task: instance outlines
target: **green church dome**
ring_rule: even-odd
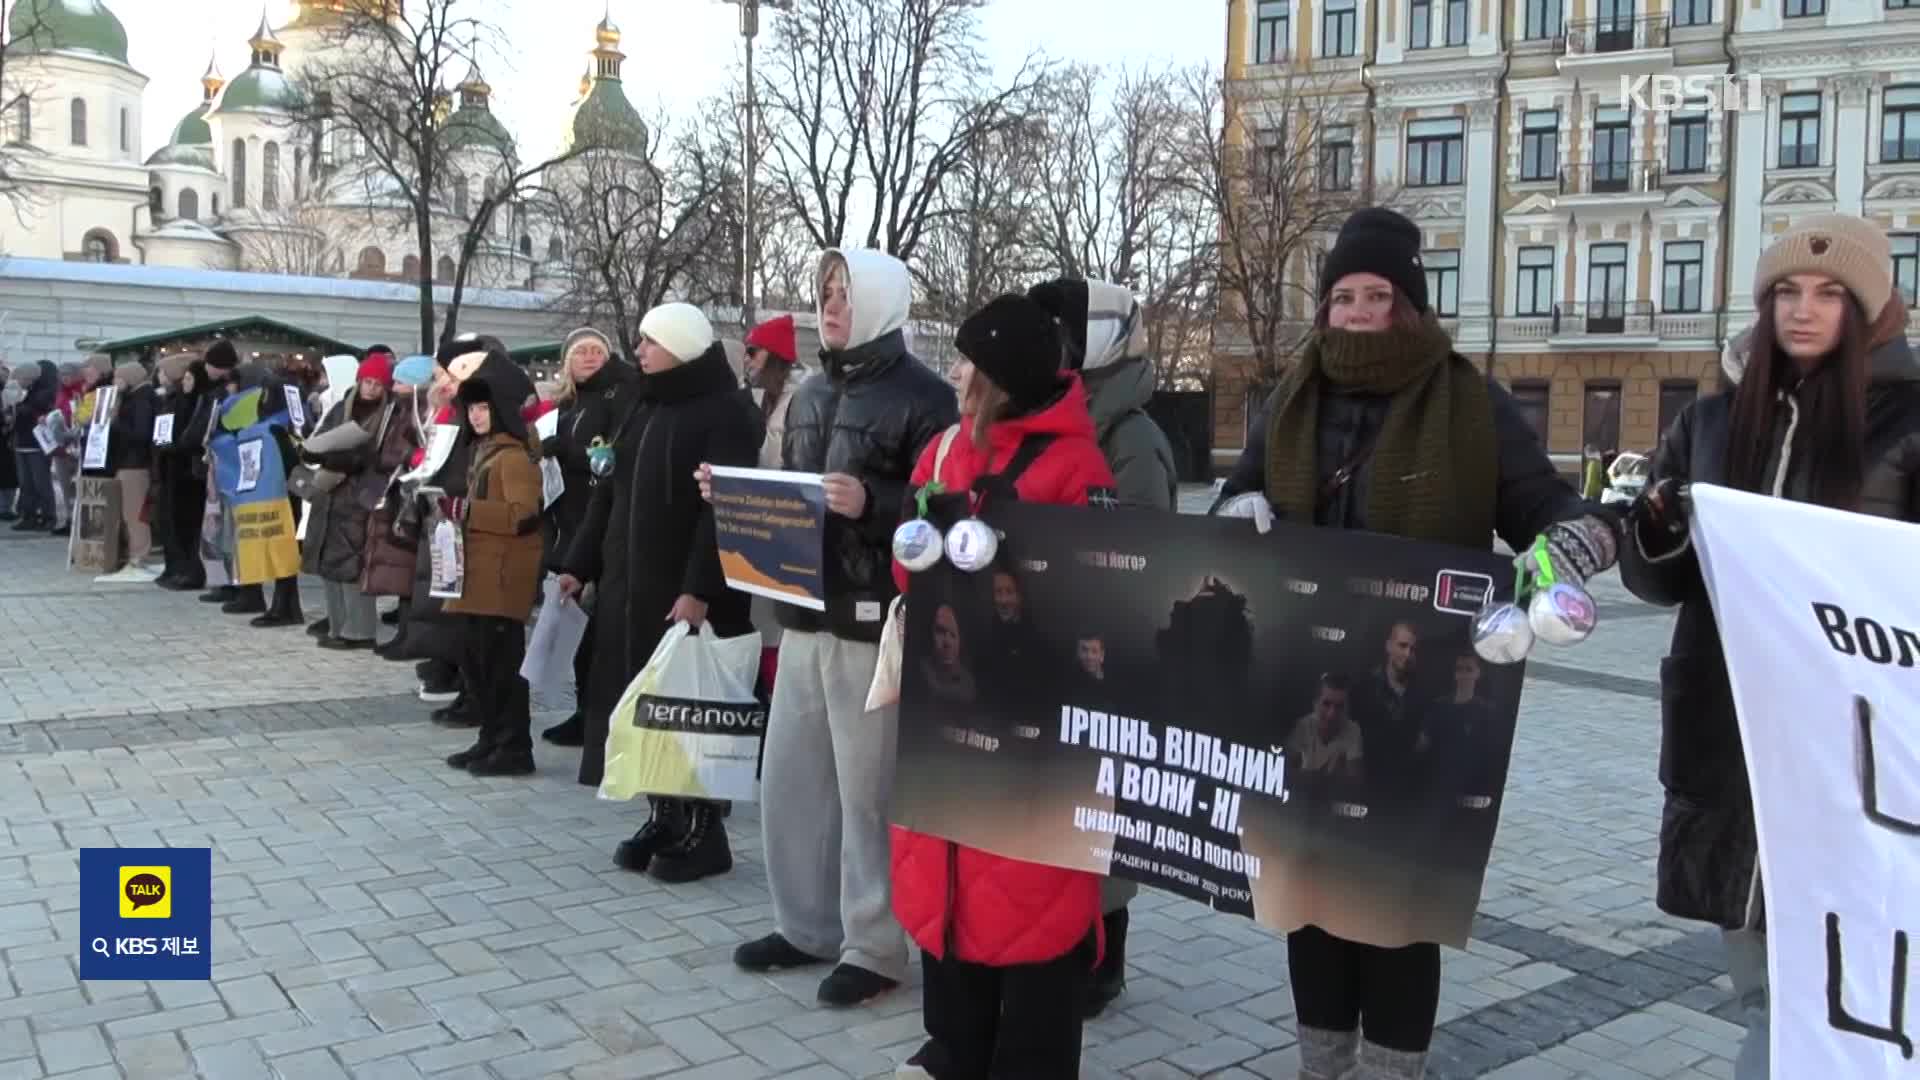
[[[218,100],[217,111],[226,112],[259,110],[266,111],[285,110],[295,99],[295,93],[285,74],[276,68],[254,66],[238,75],[227,86]]]
[[[616,78],[600,77],[595,79],[586,97],[576,106],[569,128],[568,148],[588,144],[643,155],[648,141],[647,128],[625,94],[621,82]]]
[[[170,144],[184,146],[210,145],[212,141],[212,133],[206,118],[211,103],[203,102],[183,117],[176,126],[169,140]]]
[[[70,50],[96,53],[124,63],[128,63],[128,39],[123,26],[101,0],[16,0],[7,23],[10,39],[30,42],[30,51]]]

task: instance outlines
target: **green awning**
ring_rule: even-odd
[[[558,362],[565,341],[553,341],[523,346],[509,350],[509,357],[522,367],[539,362]]]
[[[357,357],[363,352],[361,347],[259,314],[252,314],[104,343],[97,351],[109,354],[144,351],[149,348],[221,337],[233,339],[242,337],[320,350],[327,355],[351,354]]]

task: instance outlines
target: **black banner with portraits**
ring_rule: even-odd
[[[992,568],[966,574],[944,561],[912,578],[908,598],[893,819],[899,825],[1013,858],[1127,878],[1286,930],[1312,923],[1343,937],[1390,947],[1424,940],[1462,946],[1468,938],[1496,828],[1523,680],[1523,665],[1488,665],[1471,648],[1471,619],[1490,593],[1510,600],[1512,564],[1496,555],[1372,534],[1278,524],[1263,536],[1246,520],[1000,503],[986,515],[1003,537]]]

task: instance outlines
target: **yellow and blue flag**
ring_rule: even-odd
[[[298,574],[300,563],[295,521],[286,486],[286,469],[274,428],[284,428],[290,423],[284,411],[259,420],[261,389],[255,388],[233,396],[221,406],[220,431],[210,442],[216,489],[232,508],[235,546],[233,557],[236,584],[259,584]]]

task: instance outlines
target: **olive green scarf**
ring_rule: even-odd
[[[1391,398],[1372,450],[1359,469],[1366,477],[1364,522],[1369,531],[1481,549],[1489,547],[1495,522],[1498,458],[1491,397],[1483,375],[1468,361],[1454,354],[1446,331],[1429,315],[1418,329],[1360,333],[1329,329],[1316,332],[1276,391],[1267,429],[1266,498],[1286,520],[1313,522],[1327,476],[1347,462],[1317,462],[1317,429],[1322,388]]]

